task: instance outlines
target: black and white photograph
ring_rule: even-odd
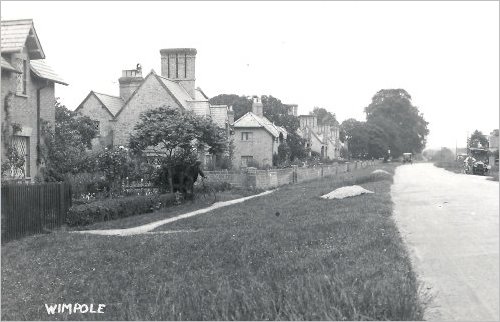
[[[1,321],[347,321],[370,320],[411,321],[500,321],[499,215],[500,1],[0,1],[1,12]]]

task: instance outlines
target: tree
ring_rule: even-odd
[[[470,138],[469,137],[469,142],[468,146],[471,147],[477,148],[481,147],[483,148],[487,148],[489,147],[489,143],[487,138],[481,131],[475,130],[472,134]]]
[[[305,147],[306,140],[300,137],[296,132],[300,126],[300,122],[297,116],[291,115],[288,114],[288,106],[282,103],[279,99],[272,96],[267,96],[263,95],[261,99],[263,106],[264,116],[277,125],[287,129],[287,138],[286,142],[288,150],[287,156],[290,162],[296,159],[302,160],[307,157],[308,154]]]
[[[444,147],[442,147],[441,150],[437,151],[432,157],[432,160],[435,161],[454,161],[455,159],[454,153],[448,148]]]
[[[365,108],[367,119],[367,123],[376,125],[384,131],[388,140],[387,144],[393,156],[398,156],[405,152],[420,153],[426,145],[426,136],[430,133],[427,127],[428,123],[425,120],[422,113],[419,112],[418,108],[412,105],[410,94],[403,89],[383,89],[376,93],[372,100],[371,104]]]
[[[57,100],[55,104],[55,126],[46,121],[42,121],[41,128],[41,143],[38,154],[39,158],[38,162],[41,166],[41,173],[45,181],[60,181],[64,180],[64,175],[68,173],[75,173],[87,171],[93,171],[94,162],[90,161],[91,155],[86,151],[92,147],[92,140],[97,136],[98,131],[93,120],[88,117],[69,110]]]
[[[248,112],[252,110],[252,100],[244,96],[239,96],[235,94],[221,94],[213,97],[209,100],[210,104],[215,105],[225,105],[232,106],[234,113],[234,120],[236,120]]]
[[[161,171],[176,168],[180,166],[187,168],[196,163],[197,159],[197,152],[206,150],[212,154],[217,154],[225,152],[228,146],[228,142],[225,130],[220,128],[208,117],[202,116],[198,116],[191,112],[180,109],[167,107],[161,107],[141,113],[139,121],[134,128],[134,132],[130,137],[130,141],[129,145],[132,151],[138,154],[149,154],[155,157],[159,164]],[[172,176],[171,170],[168,174],[169,178],[159,173],[162,177],[170,180]],[[163,182],[163,186],[171,186],[169,182]]]
[[[334,126],[339,124],[336,118],[335,114],[328,111],[324,108],[316,107],[315,106],[312,112],[310,112],[310,115],[314,115],[317,116],[318,121],[318,125],[329,125]]]

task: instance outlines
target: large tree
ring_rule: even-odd
[[[53,125],[45,121],[41,124],[41,137],[42,141],[39,150],[39,158],[38,162],[41,166],[41,170],[44,180],[49,181],[59,181],[64,179],[64,175],[70,173],[75,173],[93,170],[93,165],[89,160],[89,153],[86,151],[92,147],[92,140],[97,136],[98,132],[95,121],[86,116],[81,115],[73,111],[68,110],[65,106],[56,100],[55,109],[55,124]]]
[[[470,147],[479,148],[477,147],[487,148],[489,145],[488,139],[481,131],[477,130],[475,130],[470,137],[468,146]]]
[[[398,156],[405,152],[420,153],[426,145],[426,136],[430,133],[427,127],[428,123],[425,120],[423,114],[419,112],[418,108],[412,104],[410,94],[403,89],[383,89],[375,94],[370,105],[365,108],[367,123],[376,125],[386,133],[388,149],[390,149],[393,156]]]
[[[161,107],[156,109],[152,109],[142,113],[133,133],[130,137],[130,148],[135,152],[141,153],[147,151],[165,162],[170,162],[180,156],[179,162],[182,162],[182,157],[196,154],[196,152],[206,148],[211,154],[218,154],[225,151],[228,143],[225,130],[220,128],[208,117],[198,116],[191,112],[180,109],[168,107]]]
[[[186,193],[186,186],[192,191],[192,185],[201,171],[200,164],[197,158],[199,152],[206,151],[215,155],[225,152],[229,146],[225,130],[218,127],[209,117],[196,115],[192,112],[181,109],[168,107],[161,107],[141,113],[139,121],[136,125],[129,141],[130,148],[137,155],[146,155],[154,157],[159,167],[153,176],[153,181],[163,190],[169,189],[173,192],[177,188]]]

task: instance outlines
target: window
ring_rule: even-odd
[[[96,120],[93,120],[93,124],[95,129],[96,129],[97,133],[97,136],[100,136],[100,121]]]
[[[20,69],[21,73],[17,75],[17,85],[16,94],[21,95],[27,95],[27,85],[28,69],[28,65],[27,61],[23,59],[19,59],[18,61],[17,59],[17,66],[19,71]]]
[[[20,156],[24,156],[24,163],[22,168],[16,168],[14,166],[11,170],[11,177],[17,178],[30,177],[30,146],[29,141],[30,143],[29,137],[23,136],[13,136],[11,140],[12,140],[12,147],[17,151]]]
[[[241,156],[241,167],[246,167],[250,164],[251,164],[253,160],[253,156]]]
[[[242,132],[241,135],[241,140],[244,141],[252,141],[253,139],[253,132]]]
[[[23,67],[22,88],[22,94],[26,95],[27,93],[27,76],[28,72],[27,67],[27,61],[25,60],[23,60]]]

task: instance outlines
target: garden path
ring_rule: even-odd
[[[222,202],[217,202],[210,206],[206,208],[200,209],[174,217],[131,228],[121,229],[95,230],[74,231],[73,233],[90,234],[112,236],[127,236],[150,233],[153,230],[163,225],[182,219],[209,212],[213,210],[231,205],[237,204],[245,201],[251,199],[269,194],[275,191],[277,189],[273,190],[266,191],[262,193],[241,198]]]

